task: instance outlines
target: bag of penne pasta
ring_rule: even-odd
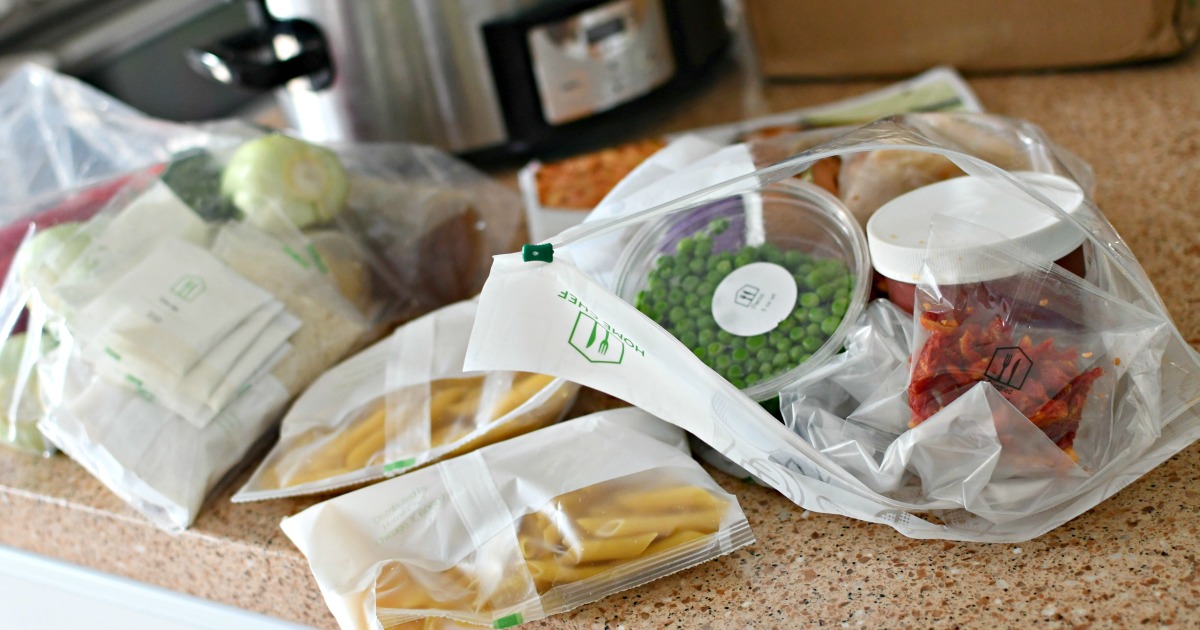
[[[252,501],[329,491],[396,475],[429,463],[546,426],[560,419],[574,400],[579,386],[566,380],[538,374],[501,371],[465,373],[461,369],[477,306],[475,299],[452,304],[398,328],[392,335],[355,355],[316,380],[285,415],[279,441],[246,485],[234,496],[233,501]]]
[[[561,612],[723,555],[754,540],[736,497],[722,490],[688,454],[684,432],[636,408],[600,412],[522,436],[320,503],[282,522],[283,531],[304,553],[328,605],[342,628],[391,628],[423,618],[440,617],[503,628]]]

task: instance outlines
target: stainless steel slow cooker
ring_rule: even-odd
[[[250,0],[252,29],[189,52],[192,68],[225,84],[276,91],[288,125],[302,136],[319,141],[408,141],[437,145],[458,153],[486,151],[520,152],[555,141],[592,118],[630,107],[637,100],[697,75],[726,48],[730,34],[722,0]]]

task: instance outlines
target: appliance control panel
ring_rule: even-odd
[[[610,109],[644,95],[673,77],[676,68],[661,0],[616,0],[595,6],[560,21],[538,25],[528,31],[527,37],[538,94],[546,122],[552,125],[559,125]]]

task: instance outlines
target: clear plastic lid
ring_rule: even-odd
[[[870,274],[865,235],[841,202],[822,188],[795,179],[770,184],[758,191],[707,202],[644,225],[625,250],[616,266],[617,292],[692,350],[700,359],[756,401],[769,400],[804,373],[827,360],[841,348],[850,322],[854,321],[867,302]]]

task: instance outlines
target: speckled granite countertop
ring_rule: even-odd
[[[1193,446],[1085,515],[1033,541],[1009,546],[908,540],[887,527],[803,511],[774,492],[713,473],[723,485],[738,495],[759,542],[729,556],[527,627],[565,628],[870,626],[874,627],[1020,625],[1041,622],[1050,627],[1153,625],[1200,627],[1200,446]],[[969,78],[988,110],[1031,120],[1095,166],[1098,202],[1146,268],[1187,340],[1200,348],[1200,50],[1179,61],[1102,71]],[[234,506],[228,490],[213,498],[192,529],[175,538],[148,525],[64,456],[42,461],[0,449],[0,542],[207,598],[324,628],[334,625],[302,558],[276,526],[281,518],[312,503],[300,499]],[[740,105],[717,84],[703,106],[680,106],[648,121],[652,131],[666,131],[724,122],[737,116]],[[765,94],[772,111],[841,99],[884,83],[772,84]]]

